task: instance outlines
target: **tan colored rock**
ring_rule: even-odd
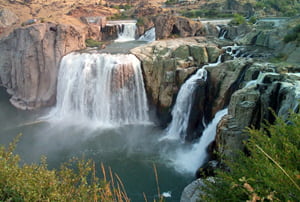
[[[3,28],[11,26],[16,23],[17,23],[19,19],[17,15],[10,10],[6,8],[0,8],[0,28]]]
[[[207,64],[209,56],[206,50],[207,45],[212,49],[215,48],[215,52],[223,53],[218,47],[210,43],[204,43],[205,39],[202,37],[193,37],[191,38],[181,38],[174,40],[166,40],[156,41],[146,45],[132,49],[131,53],[137,56],[141,60],[144,76],[146,90],[150,98],[151,103],[157,106],[158,111],[163,113],[165,115],[170,113],[170,107],[174,102],[174,98],[180,87],[188,77],[204,64]]]
[[[22,109],[34,109],[40,107],[55,104],[57,76],[59,63],[62,56],[72,51],[85,48],[85,37],[82,30],[79,30],[74,27],[67,25],[61,25],[49,23],[44,24],[36,24],[14,30],[8,37],[1,40],[0,43],[0,84],[6,87],[8,91],[12,96],[10,100],[13,105]]]
[[[156,30],[156,38],[159,39],[163,39],[168,38],[173,36],[176,37],[185,37],[198,36],[203,35],[204,31],[204,27],[203,27],[201,22],[196,22],[184,17],[171,15],[162,15],[158,16],[153,19]]]

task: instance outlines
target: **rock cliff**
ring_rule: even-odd
[[[22,109],[33,109],[54,104],[56,95],[56,87],[58,67],[61,57],[70,52],[73,51],[85,48],[85,36],[83,31],[72,26],[59,24],[47,23],[42,23],[16,29],[7,37],[0,40],[0,85],[4,86],[12,97],[10,100],[13,105]]]
[[[268,64],[270,63],[255,63],[249,67],[245,74],[244,83],[245,86],[233,94],[230,101],[228,115],[220,122],[217,137],[218,152],[224,155],[230,156],[234,155],[236,151],[243,149],[242,141],[247,139],[243,132],[244,128],[251,126],[257,128],[259,128],[262,123],[266,123],[266,121],[272,124],[275,119],[273,112],[279,116],[286,118],[291,111],[298,111],[300,94],[299,90],[300,78],[299,74],[294,72],[298,72],[299,65],[288,68],[283,72],[279,66]]]
[[[222,50],[218,48],[216,44],[210,43],[206,43],[206,39],[201,37],[194,37],[192,38],[182,38],[174,40],[168,40],[156,41],[150,44],[135,48],[131,50],[131,53],[137,56],[141,60],[147,93],[151,103],[156,106],[157,112],[163,123],[170,121],[170,108],[174,103],[176,95],[180,87],[187,78],[199,68],[206,64],[216,62],[218,57],[222,52]]]

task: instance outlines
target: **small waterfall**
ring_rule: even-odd
[[[144,35],[143,35],[137,40],[142,41],[152,42],[156,40],[156,38],[155,27],[154,27],[150,29],[145,32]]]
[[[121,54],[117,55],[93,53],[71,53],[62,58],[58,77],[57,98],[57,104],[49,116],[52,118],[81,121],[94,122],[98,125],[104,126],[128,124],[144,123],[149,121],[148,114],[148,109],[142,74],[140,67],[140,61],[133,55],[125,55]]]
[[[226,39],[226,36],[228,32],[226,29],[222,28],[220,28],[219,35],[219,39],[223,39],[222,40]]]
[[[118,38],[114,41],[119,42],[133,41],[135,40],[136,32],[137,26],[136,28],[136,23],[123,23],[118,26]]]
[[[175,105],[174,106],[172,112],[172,116],[173,118],[171,123],[167,129],[167,134],[160,140],[167,139],[184,139],[186,135],[186,131],[187,129],[190,116],[191,108],[193,100],[194,102],[194,97],[193,95],[198,85],[196,84],[201,80],[206,81],[207,76],[207,72],[205,68],[201,68],[184,83],[181,87],[178,94]]]
[[[189,173],[194,174],[197,169],[202,165],[204,164],[208,157],[207,148],[211,143],[215,139],[217,126],[220,121],[224,115],[228,113],[228,109],[223,109],[216,113],[214,118],[210,124],[206,127],[200,139],[197,143],[194,144],[192,148],[188,150],[184,149],[180,149],[176,151],[175,157],[173,161],[174,165],[174,168],[183,173]]]

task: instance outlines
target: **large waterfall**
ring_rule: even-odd
[[[54,110],[52,111],[51,116],[59,119],[70,118],[73,120],[86,120],[95,122],[99,125],[111,125],[130,124],[143,123],[148,121],[148,109],[142,74],[140,67],[140,61],[133,55],[117,54],[119,55],[92,53],[71,53],[63,58],[61,62],[58,79],[57,96],[57,104]]]

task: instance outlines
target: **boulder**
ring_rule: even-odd
[[[201,201],[200,196],[201,194],[205,194],[202,190],[202,188],[206,186],[206,185],[203,179],[197,179],[185,187],[182,193],[181,197],[180,202],[197,202]],[[214,182],[214,178],[212,177],[210,177],[206,179],[207,181]]]
[[[5,28],[13,25],[19,21],[19,19],[17,15],[8,9],[6,8],[0,8],[0,28]]]
[[[61,57],[70,52],[73,51],[85,48],[85,36],[82,30],[79,30],[73,26],[49,23],[44,23],[42,24],[36,24],[16,29],[7,37],[0,40],[0,85],[3,85],[12,96],[10,100],[13,105],[22,109],[33,109],[45,106],[49,106],[55,104],[56,92],[56,88],[58,68]]]

